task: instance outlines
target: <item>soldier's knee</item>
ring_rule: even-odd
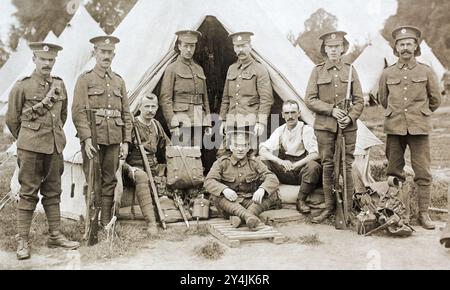
[[[139,169],[137,169],[134,174],[135,178],[135,182],[138,183],[148,183],[149,181],[147,174],[143,170]]]
[[[17,208],[21,210],[29,210],[34,211],[36,207],[38,200],[33,199],[23,198],[21,197],[18,203],[18,207]]]

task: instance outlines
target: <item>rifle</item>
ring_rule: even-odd
[[[151,195],[155,206],[156,206],[157,212],[161,225],[165,231],[167,227],[165,221],[165,216],[160,205],[158,193],[154,181],[148,161],[146,152],[141,140],[139,131],[136,126],[135,123],[134,116],[131,116],[132,124],[133,122],[133,127],[140,152],[142,157],[144,168],[149,180],[150,188]]]
[[[176,191],[173,191],[173,199],[180,212],[187,227],[188,228],[190,227],[187,216],[185,210],[183,206],[184,204],[180,197],[179,196]]]
[[[385,221],[383,224],[376,228],[364,234],[364,236],[368,236],[374,233],[387,228],[392,225],[396,224],[400,221],[400,217],[396,214],[394,213],[393,215],[386,219],[384,216],[382,216],[378,219],[380,220],[385,219]]]
[[[85,228],[85,238],[87,241],[87,245],[90,246],[94,245],[98,243],[98,231],[99,215],[101,208],[101,170],[99,162],[97,152],[94,156],[94,158],[89,160],[89,173],[87,195],[87,214]],[[92,138],[92,146],[98,150],[97,136],[96,123],[95,111],[87,109],[88,117],[88,121],[90,125],[91,132]],[[91,209],[94,213],[91,218],[90,214]],[[92,200],[92,194],[93,196],[93,203]]]
[[[348,202],[347,181],[347,177],[346,173],[347,169],[346,162],[345,136],[343,134],[342,130],[338,125],[337,134],[336,145],[334,157],[334,181],[333,190],[336,195],[337,204],[336,206],[336,210],[335,227],[338,229],[347,229],[349,221],[348,216]],[[351,64],[350,66],[346,96],[344,101],[343,110],[348,112],[348,107],[350,99],[351,89],[351,83],[353,67]],[[343,186],[341,191],[340,189],[339,176],[342,175],[343,182]],[[342,173],[340,169],[341,168],[340,163],[342,163]]]

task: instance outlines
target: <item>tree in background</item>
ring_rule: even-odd
[[[7,51],[6,51],[4,43],[0,40],[0,68],[1,68],[8,58],[8,56],[9,56]]]
[[[320,8],[307,19],[304,24],[305,26],[305,30],[299,34],[295,44],[300,46],[311,59],[315,64],[319,63],[323,61],[323,57],[320,52],[321,39],[319,41],[319,36],[324,33],[337,29],[338,20],[336,16],[329,13],[322,8]]]
[[[386,22],[385,27],[382,33],[386,39],[392,39],[391,32],[395,27],[402,25],[411,25],[416,26],[421,29],[424,35],[424,38],[431,48],[432,48],[433,52],[445,67],[449,68],[450,64],[450,17],[447,15],[450,10],[450,1],[446,0],[435,0],[431,1],[415,0],[398,0],[398,7],[396,15],[391,16]]]
[[[294,41],[292,41],[292,33],[288,34],[288,38],[294,46],[299,45],[311,59],[315,63],[317,64],[324,61],[324,57],[320,53],[321,40],[318,38],[322,34],[333,30],[337,30],[338,24],[338,18],[334,15],[326,11],[322,8],[320,8],[305,21],[305,30],[299,34],[298,38]],[[345,55],[344,60],[352,62],[359,56],[367,45],[356,43],[352,45],[352,50]]]
[[[108,34],[112,34],[117,27],[125,17],[131,9],[136,4],[137,0],[91,0],[86,6],[86,7],[95,20],[99,23],[103,30]]]

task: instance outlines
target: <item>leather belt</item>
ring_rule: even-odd
[[[198,94],[194,95],[190,94],[178,94],[174,97],[174,101],[183,103],[198,104],[202,104],[203,102],[203,94]]]
[[[119,110],[107,109],[95,109],[95,114],[96,116],[109,117],[113,118],[120,117],[121,117],[121,113]]]

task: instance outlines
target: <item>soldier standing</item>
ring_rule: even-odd
[[[64,170],[63,151],[66,141],[63,129],[67,116],[67,93],[62,79],[51,75],[57,54],[63,48],[57,45],[46,43],[29,43],[33,53],[33,61],[35,65],[35,69],[31,76],[26,77],[18,81],[13,88],[9,96],[8,109],[6,116],[6,124],[17,142],[17,157],[19,169],[19,175],[18,179],[21,186],[19,194],[20,198],[17,210],[17,229],[19,236],[17,251],[17,258],[21,260],[30,258],[30,252],[29,235],[33,213],[39,200],[38,191],[43,195],[42,204],[46,214],[49,230],[48,246],[74,249],[81,245],[77,242],[69,241],[60,231],[60,211],[61,179]]]
[[[239,130],[251,130],[256,138],[262,135],[267,125],[267,122],[274,99],[269,74],[265,67],[254,59],[251,55],[252,48],[251,41],[252,32],[239,32],[229,35],[232,40],[235,52],[238,58],[237,62],[231,65],[228,70],[224,87],[222,101],[220,111],[220,120],[222,121],[220,129],[220,134],[225,135],[227,131],[238,129]],[[257,149],[257,140],[252,140],[252,149]],[[219,151],[219,156],[224,151]]]
[[[231,133],[230,143],[230,148],[232,153],[221,157],[215,162],[206,178],[204,185],[205,189],[214,196],[216,208],[226,217],[231,215],[230,219],[233,227],[238,227],[243,220],[250,229],[256,228],[261,222],[258,216],[264,211],[279,203],[281,205],[278,195],[279,180],[267,167],[264,163],[254,156],[249,156],[250,144],[250,133],[243,131],[236,131]]]
[[[363,110],[364,103],[360,81],[354,67],[352,72],[351,87],[351,105],[347,111],[342,108],[346,97],[350,65],[342,60],[342,56],[348,49],[349,44],[345,37],[346,33],[341,31],[334,31],[321,35],[322,44],[320,50],[326,61],[317,65],[313,70],[307,88],[305,100],[307,107],[316,113],[314,125],[315,134],[317,138],[323,169],[323,186],[326,209],[319,215],[311,220],[315,223],[320,223],[334,211],[335,197],[332,191],[334,164],[334,157],[338,126],[344,131],[346,155],[345,159],[346,165],[347,193],[347,203],[351,209],[354,187],[352,175],[352,166],[356,141],[357,121]]]
[[[101,197],[101,222],[104,226],[110,222],[112,210],[114,191],[117,181],[115,174],[118,168],[120,150],[123,158],[126,158],[131,137],[132,126],[129,105],[125,83],[121,76],[111,70],[111,64],[114,57],[115,44],[119,42],[118,38],[111,36],[98,36],[89,41],[94,44],[94,52],[96,63],[95,68],[82,74],[78,79],[75,86],[72,110],[73,120],[82,146],[83,168],[86,178],[89,173],[89,160],[98,154],[102,174],[101,179],[102,188]],[[87,110],[93,110],[96,116],[97,137],[99,148],[94,148],[92,144],[92,135],[87,116]]]
[[[411,152],[411,162],[415,174],[414,181],[418,186],[419,221],[425,229],[435,229],[428,212],[432,178],[430,170],[430,151],[429,134],[432,128],[430,115],[439,107],[441,100],[439,85],[436,75],[429,66],[417,62],[415,57],[420,55],[421,31],[417,28],[409,26],[402,26],[393,30],[392,36],[395,41],[394,54],[399,57],[397,63],[385,69],[381,77],[379,85],[379,94],[380,102],[385,109],[384,131],[387,135],[386,148],[386,155],[388,162],[387,175],[396,177],[405,182],[404,168],[405,164],[404,154],[408,145]]]
[[[197,43],[201,33],[197,31],[187,30],[175,32],[178,37],[176,49],[179,54],[177,58],[173,63],[169,64],[164,74],[161,87],[160,104],[167,124],[170,130],[174,144],[179,144],[183,146],[202,146],[203,127],[205,127],[205,134],[209,135],[212,133],[210,115],[210,111],[205,74],[201,66],[194,62],[193,58]]]

